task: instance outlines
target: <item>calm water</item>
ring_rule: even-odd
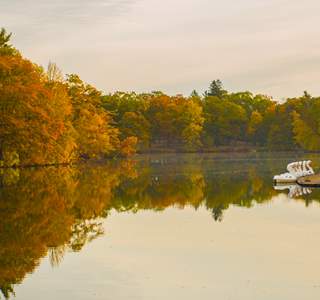
[[[285,171],[286,164],[292,160],[312,158],[315,166],[320,166],[320,159],[311,155],[300,157],[282,153],[263,155],[159,155],[138,157],[131,161],[114,162],[67,167],[0,171],[0,276],[1,298],[30,300],[39,299],[54,300],[123,299],[238,299],[320,299],[320,190],[302,190],[296,187],[277,191],[272,187],[272,176]]]

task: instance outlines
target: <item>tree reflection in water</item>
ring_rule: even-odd
[[[61,263],[66,251],[80,251],[85,245],[103,234],[102,219],[107,217],[111,210],[136,212],[142,210],[161,211],[169,207],[183,208],[187,206],[196,209],[204,206],[216,221],[222,221],[224,212],[232,205],[250,208],[255,204],[269,201],[280,192],[272,187],[273,164],[264,163],[263,167],[256,162],[236,161],[229,163],[222,161],[210,162],[210,167],[204,158],[196,160],[189,160],[176,161],[145,159],[136,162],[126,161],[92,165],[81,165],[69,167],[0,170],[0,287],[3,297],[8,298],[14,294],[14,285],[21,283],[27,274],[33,272],[39,264],[41,258],[49,254],[51,265],[56,266]],[[320,194],[318,189],[311,194],[296,194],[307,204],[320,199]]]

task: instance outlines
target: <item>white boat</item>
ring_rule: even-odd
[[[308,160],[310,161],[300,161],[291,163],[287,166],[287,170],[288,172],[278,175],[274,176],[273,180],[274,180],[275,184],[281,184],[296,183],[299,178],[306,176],[314,175],[315,173],[311,166],[312,161]]]

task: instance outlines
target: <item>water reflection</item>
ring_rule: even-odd
[[[178,159],[174,158],[156,159],[152,157],[131,161],[115,162],[67,167],[12,170],[0,170],[0,288],[4,297],[8,298],[14,294],[14,285],[21,283],[27,274],[35,271],[41,258],[49,254],[52,267],[61,264],[66,251],[80,251],[84,245],[103,234],[102,218],[107,218],[111,210],[119,212],[129,211],[134,213],[141,210],[161,211],[172,206],[180,208],[189,207],[198,208],[205,207],[215,220],[221,222],[227,209],[232,205],[250,208],[254,205],[270,201],[279,193],[288,193],[291,198],[296,197],[307,205],[314,201],[320,202],[320,190],[305,190],[297,186],[292,186],[274,189],[271,180],[278,167],[278,163],[272,160],[220,160],[189,156],[191,157]]]
[[[291,198],[297,198],[302,196],[311,194],[312,193],[312,189],[307,187],[303,187],[297,184],[292,184],[288,185],[278,185],[273,188],[278,191],[283,191],[288,190],[288,197]]]

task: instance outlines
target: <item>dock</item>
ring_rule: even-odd
[[[311,187],[320,187],[320,174],[316,174],[314,175],[313,175],[301,177],[297,179],[297,183],[302,186]]]

